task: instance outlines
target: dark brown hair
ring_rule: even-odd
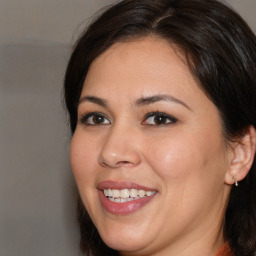
[[[67,68],[65,79],[65,100],[69,115],[72,134],[75,130],[77,123],[77,106],[84,81],[90,65],[97,57],[115,43],[129,39],[134,39],[153,35],[166,40],[175,45],[184,52],[192,73],[204,92],[217,107],[222,118],[224,134],[227,138],[231,139],[242,134],[249,126],[256,126],[256,37],[241,17],[230,8],[216,0],[124,0],[105,10],[84,32],[76,43]],[[225,235],[230,244],[235,256],[256,256],[256,165],[255,161],[245,179],[240,182],[239,187],[232,188],[225,216]],[[81,234],[81,248],[88,253],[92,252],[95,256],[106,255],[117,255],[119,253],[107,247],[101,239],[95,227],[91,221],[80,200],[78,206],[79,219]]]

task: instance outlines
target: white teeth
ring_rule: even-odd
[[[138,194],[138,190],[136,189],[131,189],[130,192],[130,197],[136,197]]]
[[[125,202],[134,200],[148,196],[152,196],[157,192],[155,191],[149,191],[133,189],[124,189],[120,190],[116,189],[104,189],[104,194],[110,201],[119,202]]]
[[[128,189],[123,189],[122,191],[121,189],[120,197],[123,198],[129,198],[130,194]]]
[[[116,189],[113,189],[112,192],[112,197],[116,198],[120,197],[120,191]]]
[[[155,195],[153,194],[156,192],[153,191],[146,191],[146,195],[149,196]]]
[[[143,190],[139,190],[139,197],[144,197],[146,194],[147,193]]]
[[[108,190],[103,190],[105,191],[103,192],[107,191],[107,195],[106,196],[112,197],[112,190],[110,189],[106,189]],[[104,193],[104,194],[105,194],[106,193]]]

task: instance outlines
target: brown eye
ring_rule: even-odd
[[[92,118],[93,123],[96,124],[100,124],[104,123],[104,117],[100,115],[94,115]]]
[[[91,113],[84,115],[80,120],[80,122],[81,124],[97,126],[98,125],[105,125],[110,124],[110,122],[103,114],[97,113]]]
[[[165,113],[157,112],[153,112],[155,113],[150,113],[150,114],[146,116],[145,121],[144,120],[143,124],[150,125],[160,126],[169,125],[177,122],[177,119]]]
[[[158,125],[165,124],[169,121],[166,116],[155,116],[154,119],[154,123]]]

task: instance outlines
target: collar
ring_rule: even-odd
[[[219,248],[215,255],[216,256],[234,256],[234,255],[231,250],[229,244],[226,242],[223,246]]]

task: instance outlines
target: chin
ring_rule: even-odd
[[[129,253],[141,251],[147,247],[145,244],[145,243],[132,240],[126,239],[127,240],[117,241],[104,241],[107,246],[117,251],[121,252],[125,252]]]
[[[134,234],[130,234],[130,232],[126,233],[127,232],[118,232],[114,234],[112,233],[114,232],[103,232],[105,233],[100,233],[100,236],[107,246],[115,250],[120,251],[127,252],[131,252],[140,251],[147,247],[147,245],[151,244],[151,241],[149,237],[145,237],[145,235],[140,235],[139,233],[141,232],[131,232]]]

